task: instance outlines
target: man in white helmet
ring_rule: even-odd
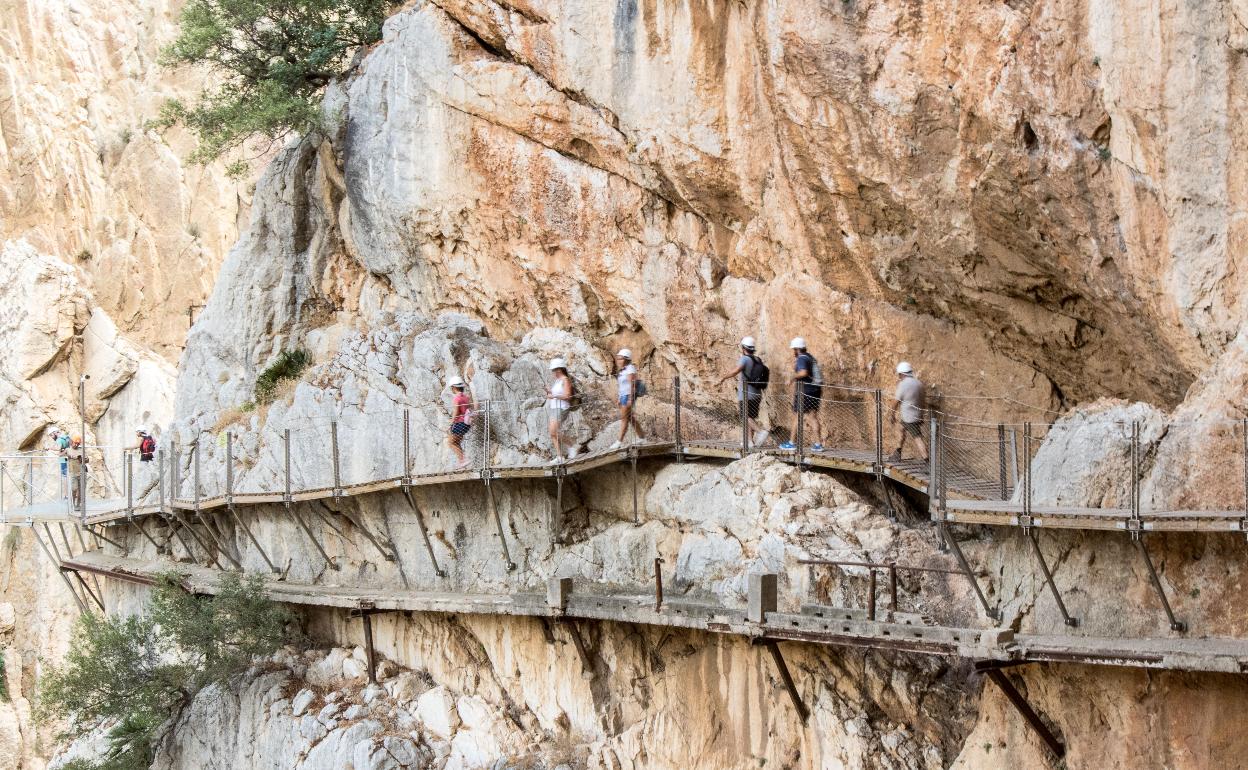
[[[926,410],[926,398],[924,385],[914,374],[913,368],[910,363],[903,361],[896,366],[898,382],[895,394],[895,403],[891,418],[895,424],[900,417],[900,428],[898,432],[897,448],[888,458],[894,462],[901,461],[905,442],[909,439],[916,450],[916,455],[925,461],[928,457],[927,447],[923,439],[922,426]]]
[[[740,354],[735,368],[723,375],[717,384],[721,384],[734,377],[737,381],[737,396],[740,410],[745,413],[749,430],[755,446],[761,446],[768,439],[768,432],[760,427],[758,420],[764,390],[767,386],[769,378],[769,371],[761,358],[756,355],[756,345],[753,337],[747,336],[740,341]]]
[[[817,360],[808,352],[804,338],[795,336],[789,344],[794,356],[794,377],[795,391],[793,405],[794,418],[792,438],[779,446],[783,450],[795,450],[799,421],[808,425],[813,421],[815,441],[810,448],[816,452],[823,451],[823,429],[820,412],[822,389],[822,378]]]

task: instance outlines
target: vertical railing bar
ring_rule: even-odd
[[[1024,425],[1023,448],[1023,475],[1024,483],[1023,506],[1024,515],[1030,518],[1032,505],[1032,424],[1028,421]]]
[[[678,460],[683,460],[683,445],[681,403],[681,381],[679,376],[674,376],[673,381],[674,403],[674,431],[675,453]]]
[[[1009,495],[1007,476],[1007,456],[1005,442],[1005,427],[1000,422],[997,426],[998,438],[998,455],[1000,496],[1002,500],[1008,499]]]
[[[749,451],[748,408],[747,404],[748,394],[746,376],[744,370],[739,375],[739,389],[738,408],[740,423],[741,447],[741,453],[743,458]]]
[[[331,443],[332,459],[333,481],[333,497],[337,500],[341,495],[340,461],[339,456],[338,429],[338,421],[331,421]]]

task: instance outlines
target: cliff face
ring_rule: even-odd
[[[705,373],[743,332],[755,332],[772,354],[782,354],[788,337],[802,332],[837,377],[860,382],[886,381],[890,363],[904,355],[947,388],[1016,393],[1039,403],[1111,394],[1173,404],[1238,333],[1243,289],[1236,260],[1244,242],[1243,134],[1243,9],[1225,2],[1171,13],[1075,2],[926,4],[921,8],[888,3],[746,5],[458,0],[421,4],[394,17],[358,75],[328,103],[337,168],[317,171],[310,156],[299,165],[327,181],[281,247],[267,238],[244,249],[249,261],[337,255],[378,284],[372,302],[472,312],[505,337],[535,325],[574,326],[588,335],[640,347],[691,376]],[[357,292],[317,292],[315,269],[308,287],[334,307],[349,307]]]
[[[325,99],[326,135],[291,144],[268,165],[244,229],[248,195],[210,170],[183,167],[184,140],[142,131],[160,97],[192,86],[158,73],[150,62],[174,21],[170,5],[10,5],[0,117],[0,236],[17,280],[2,288],[0,333],[11,349],[0,385],[9,444],[29,444],[50,421],[72,421],[73,371],[94,371],[88,412],[97,436],[121,439],[137,420],[163,423],[174,410],[168,388],[187,304],[199,301],[234,237],[213,293],[191,333],[178,375],[175,437],[211,462],[225,413],[251,399],[256,375],[280,350],[306,346],[323,366],[291,396],[244,420],[245,431],[309,425],[298,452],[322,454],[330,414],[367,449],[378,415],[434,400],[446,376],[475,361],[492,396],[540,389],[542,359],[567,354],[584,375],[603,371],[606,349],[633,346],[652,384],[679,373],[691,392],[707,398],[742,334],[754,334],[778,375],[786,368],[788,338],[805,335],[830,381],[887,387],[893,363],[904,357],[949,395],[1000,395],[1051,409],[1113,395],[1154,405],[1098,405],[1076,420],[1143,419],[1152,466],[1144,488],[1149,505],[1193,505],[1230,498],[1230,477],[1202,459],[1230,447],[1231,434],[1186,423],[1210,415],[1243,417],[1248,176],[1248,9],[1241,0],[1150,7],[1079,0],[729,3],[652,0],[446,0],[411,3],[388,21],[384,38]],[[979,710],[977,726],[960,710],[952,728],[911,721],[940,673],[915,660],[889,666],[811,653],[802,666],[837,691],[846,679],[869,684],[827,697],[826,742],[810,745],[791,721],[691,722],[680,697],[622,704],[549,678],[551,659],[532,627],[480,620],[469,634],[435,617],[383,632],[387,654],[414,668],[451,636],[474,652],[440,658],[434,684],[498,710],[459,740],[459,754],[492,740],[520,753],[534,729],[565,730],[575,716],[602,767],[696,766],[697,751],[644,752],[693,736],[727,755],[747,748],[770,760],[864,767],[883,754],[897,767],[1033,765],[1042,755],[995,695],[981,698],[964,680],[937,687],[942,701]],[[1111,675],[1083,670],[1026,675],[1036,705],[1082,743],[1071,764],[1092,766],[1104,735],[1181,707],[1195,691],[1216,693],[1191,733],[1156,737],[1146,758],[1123,751],[1108,763],[1202,764],[1201,742],[1238,755],[1216,711],[1232,713],[1241,701],[1225,679]],[[784,558],[758,509],[734,507],[731,470],[719,488],[730,519],[719,533],[676,518],[661,537],[606,528],[568,550],[534,557],[533,580],[580,563],[602,566],[621,542],[647,557],[662,542],[726,598],[738,597],[743,565]],[[1130,547],[1106,536],[1062,541],[1058,581],[1075,611],[1110,633],[1164,633],[1137,567],[1126,567]],[[286,701],[285,683],[251,681],[234,693],[209,693],[195,708],[238,714],[237,722],[173,734],[172,745],[286,749],[325,737]],[[1193,618],[1216,633],[1242,633],[1226,565],[1243,563],[1232,547],[1177,536],[1161,545],[1167,588],[1191,593]],[[1122,500],[1121,456],[1102,446],[1050,442],[1037,469],[1040,496],[1088,506]],[[1053,628],[1054,616],[1019,543],[991,537],[968,545],[1009,620],[1027,628]],[[715,709],[760,702],[755,693],[729,691],[756,674],[756,653],[731,646],[693,653],[660,683],[676,693],[719,691]],[[832,518],[836,540],[885,557],[898,542],[925,558],[934,548],[911,528],[896,534],[873,513]],[[513,644],[530,680],[481,688],[462,673]],[[648,643],[605,628],[601,642],[623,678]],[[18,608],[58,597],[51,572],[32,578],[10,566],[6,584],[53,586],[17,600]],[[20,645],[63,644],[63,632],[33,618],[15,626]],[[279,473],[277,447],[256,444],[252,482],[272,483]],[[415,763],[455,756],[455,729],[419,749]],[[643,563],[614,574],[587,565],[585,579],[642,581]],[[516,533],[535,553],[549,546],[537,523]],[[404,580],[354,553],[359,576]],[[335,617],[318,619],[327,639],[354,642]],[[433,430],[421,439],[429,462],[446,462]],[[522,730],[499,716],[523,694]],[[329,764],[347,758],[341,735],[321,751]],[[402,747],[352,758],[384,766]],[[521,497],[513,513],[536,518],[538,502]],[[293,549],[298,536],[274,525],[269,534]],[[788,504],[799,518],[820,505],[804,498]],[[1069,710],[1096,692],[1092,716]],[[563,722],[540,702],[568,702]],[[1114,612],[1117,596],[1131,596],[1133,612]],[[477,567],[502,571],[482,550]]]

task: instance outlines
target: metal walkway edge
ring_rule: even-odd
[[[1016,634],[1006,629],[980,629],[934,626],[911,621],[867,620],[855,609],[825,608],[819,613],[762,612],[761,622],[750,621],[748,609],[667,598],[656,607],[655,597],[639,593],[601,594],[573,591],[556,604],[547,593],[482,594],[416,591],[376,587],[327,586],[266,579],[266,590],[271,598],[284,603],[327,608],[430,612],[592,620],[674,627],[745,637],[753,641],[775,640],[1010,662],[1059,662],[1187,671],[1248,673],[1248,641],[1216,638],[1210,639],[1160,638],[1132,639],[1079,636]],[[178,573],[189,591],[211,594],[219,589],[223,571],[178,562],[132,559],[91,551],[63,561],[61,568],[149,586],[161,574]]]

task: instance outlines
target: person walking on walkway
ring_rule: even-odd
[[[631,349],[623,348],[616,354],[615,363],[617,372],[618,400],[620,419],[619,438],[611,445],[611,449],[618,449],[623,445],[629,426],[633,427],[638,440],[644,441],[645,436],[636,418],[634,411],[636,399],[645,393],[644,385],[638,376],[637,367],[633,364]]]
[[[152,437],[145,427],[140,427],[136,429],[136,444],[128,449],[137,450],[139,457],[139,461],[144,463],[153,461],[157,446],[155,439]]]
[[[900,416],[900,428],[898,432],[897,448],[888,458],[894,462],[900,461],[905,443],[908,438],[912,441],[918,457],[925,461],[929,458],[927,448],[923,440],[922,425],[926,408],[926,397],[924,384],[915,376],[911,363],[901,361],[896,368],[898,382],[895,394],[895,403],[891,418],[895,424]]]
[[[53,427],[51,434],[53,446],[59,458],[60,474],[60,494],[62,500],[69,496],[68,470],[68,463],[67,452],[71,444],[71,438],[67,432],[57,427]]]
[[[548,366],[554,377],[547,389],[545,406],[547,415],[549,431],[555,451],[554,464],[562,463],[564,459],[562,436],[564,423],[570,411],[575,392],[575,387],[567,368],[567,364],[564,358],[554,358]],[[576,449],[573,445],[567,452],[568,459],[575,457]]]
[[[477,406],[474,399],[470,394],[470,384],[458,376],[454,376],[449,379],[447,384],[452,394],[452,419],[448,434],[448,444],[457,458],[456,469],[468,467],[469,461],[462,447],[463,438],[469,433]]]
[[[744,412],[754,446],[761,446],[768,439],[768,431],[761,428],[758,419],[764,390],[767,386],[769,378],[769,371],[760,357],[756,356],[756,345],[753,337],[747,336],[740,341],[740,354],[735,368],[723,375],[718,384],[721,384],[733,378],[737,380],[737,394],[739,413]]]
[[[819,452],[824,450],[823,441],[823,427],[820,415],[822,381],[817,360],[808,352],[805,339],[797,336],[789,343],[794,356],[794,394],[793,407],[794,417],[792,437],[779,447],[784,450],[795,450],[799,422],[806,430],[812,421],[815,429],[815,441],[810,448],[814,451]]]
[[[84,468],[89,465],[81,437],[75,436],[66,452],[73,508],[80,508],[82,501],[82,485]]]

